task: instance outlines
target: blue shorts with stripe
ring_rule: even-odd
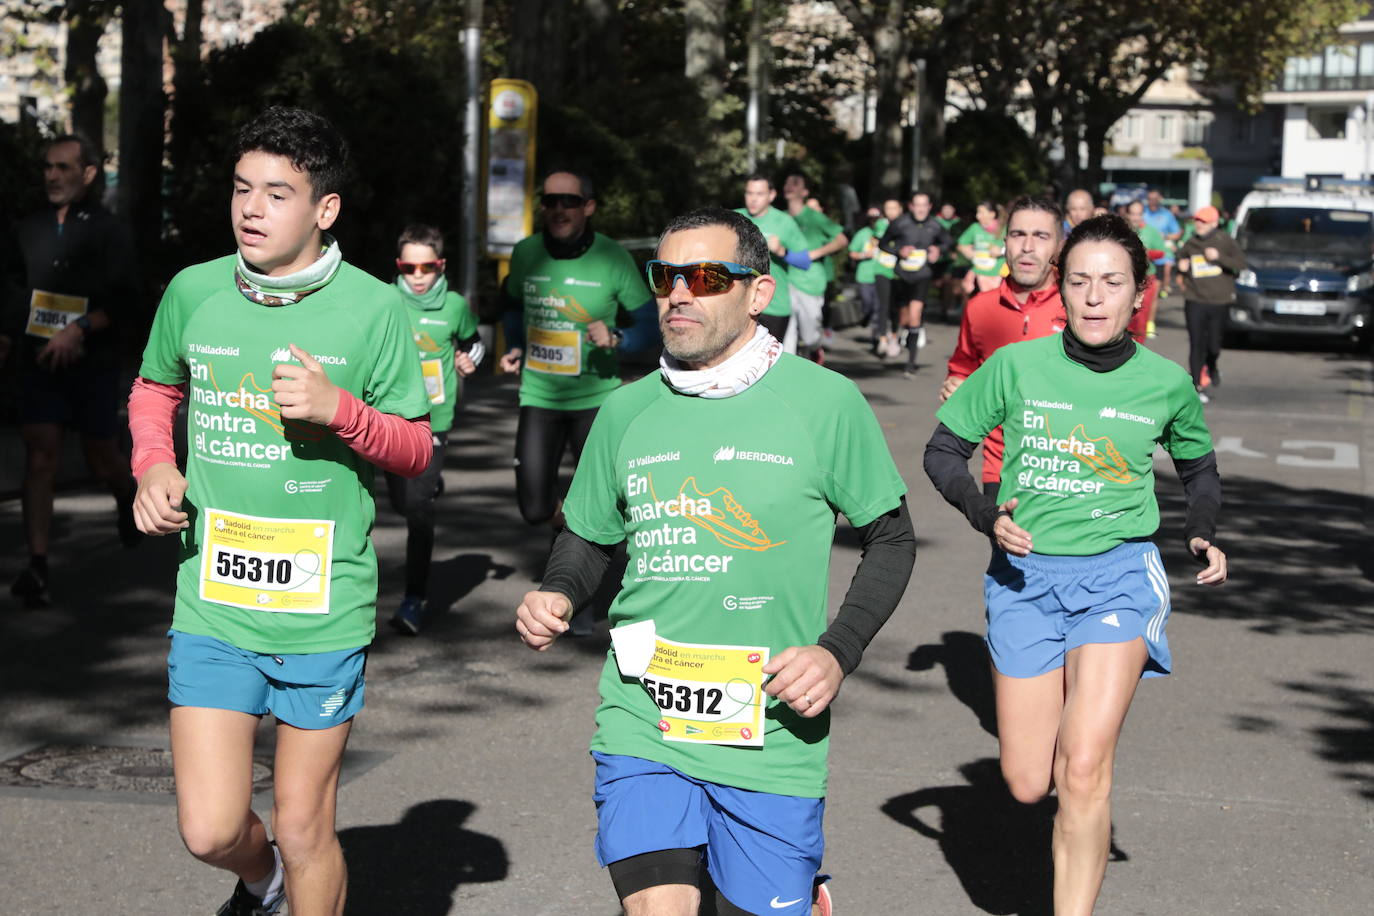
[[[733,905],[749,913],[810,916],[814,881],[825,849],[822,828],[825,799],[788,796],[735,788],[694,778],[665,764],[640,758],[592,751],[596,766],[595,801],[598,813],[597,858],[603,866],[644,853],[668,849],[701,849],[703,862],[719,892]]]
[[[1172,667],[1165,629],[1170,610],[1170,590],[1157,546],[1147,541],[1127,541],[1106,552],[1090,556],[1052,556],[1032,553],[1024,558],[996,551],[984,579],[987,611],[987,644],[996,670],[1010,677],[1035,677],[1063,666],[1065,653],[1082,645],[1126,642],[1143,637],[1149,653],[1143,677],[1167,676]]]
[[[169,688],[168,699],[173,705],[233,710],[260,717],[270,712],[279,720],[297,728],[317,730],[330,728],[350,720],[364,705],[367,647],[308,654],[269,654],[242,649],[213,637],[190,634],[173,629],[168,632],[171,643],[168,658]]]

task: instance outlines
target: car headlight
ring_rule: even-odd
[[[1360,273],[1350,276],[1347,282],[1347,291],[1351,293],[1357,293],[1368,289],[1374,286],[1374,274],[1368,273]]]
[[[1257,276],[1253,270],[1247,268],[1240,271],[1237,277],[1236,282],[1238,286],[1254,288],[1258,286]]]

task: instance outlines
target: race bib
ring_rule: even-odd
[[[422,375],[427,395],[432,404],[440,404],[445,402],[442,359],[430,359],[421,361]]]
[[[910,255],[900,260],[901,268],[906,271],[918,271],[925,267],[928,253],[927,249],[917,249]]]
[[[682,643],[660,637],[656,638],[653,655],[640,681],[660,710],[659,728],[664,740],[753,747],[764,745],[764,716],[767,698],[762,689],[764,677],[761,670],[770,657],[768,648]]]
[[[29,317],[26,331],[28,335],[43,338],[51,338],[71,322],[88,312],[88,298],[57,294],[35,289],[31,297]]]
[[[528,329],[525,365],[531,371],[554,375],[579,375],[581,370],[582,332],[575,330],[553,330],[530,325]]]
[[[204,600],[247,609],[274,612],[328,614],[334,521],[330,520],[261,518],[208,508],[204,510],[205,523],[202,538],[203,565],[200,580],[200,597]]]
[[[877,263],[884,268],[891,269],[896,266],[898,259],[895,254],[885,251],[879,251],[876,256]]]
[[[1218,276],[1223,272],[1222,267],[1209,261],[1203,255],[1193,255],[1191,258],[1191,271],[1195,279],[1203,279]]]
[[[987,272],[996,269],[1000,257],[984,252],[976,252],[972,260],[972,263],[975,269]]]

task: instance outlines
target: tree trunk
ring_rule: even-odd
[[[137,261],[145,271],[152,268],[161,238],[162,178],[165,100],[162,83],[163,63],[163,38],[167,30],[167,11],[159,0],[123,0],[118,176],[118,210],[131,230]]]
[[[173,77],[172,124],[168,155],[174,174],[189,166],[186,160],[195,124],[202,109],[201,47],[202,41],[203,0],[187,0],[183,31],[173,50],[174,72]]]
[[[64,78],[67,86],[71,87],[71,120],[72,132],[84,137],[103,155],[105,147],[104,126],[104,107],[107,94],[107,85],[97,69],[98,46],[107,21],[106,4],[83,0],[67,0],[65,15],[68,29]]]
[[[941,199],[942,186],[943,158],[945,146],[945,120],[944,113],[947,94],[948,68],[942,55],[936,53],[927,55],[922,97],[919,109],[919,119],[921,143],[920,156],[917,172],[920,186],[936,201]]]
[[[556,104],[561,100],[565,86],[566,35],[565,22],[569,0],[513,0],[510,13],[510,39],[507,61],[511,76],[534,83],[542,103]]]
[[[902,102],[909,69],[904,40],[900,30],[900,3],[892,3],[888,8],[897,7],[897,16],[889,15],[876,24],[869,42],[874,58],[875,129],[872,138],[869,198],[900,197],[904,181],[902,173]]]
[[[621,52],[622,42],[622,24],[618,4],[612,0],[583,0],[580,18],[579,36],[573,46],[572,61],[576,69],[575,80],[577,85],[589,90],[600,98],[619,99],[622,80]]]
[[[726,65],[726,0],[685,0],[685,74],[688,80],[693,82],[708,109],[723,96]]]
[[[1107,134],[1115,118],[1108,119],[1093,116],[1090,112],[1083,125],[1083,138],[1087,152],[1087,163],[1083,177],[1089,189],[1096,195],[1100,185],[1105,178],[1103,163]]]

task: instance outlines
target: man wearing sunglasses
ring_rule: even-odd
[[[558,468],[567,447],[577,459],[599,406],[621,383],[619,355],[652,345],[655,325],[653,303],[633,258],[615,241],[593,230],[590,223],[598,205],[590,179],[570,172],[554,171],[544,179],[540,201],[544,230],[516,244],[503,290],[504,326],[510,348],[500,361],[506,372],[521,372],[515,467],[519,509],[527,524],[537,524],[554,519],[558,512]]]
[[[795,220],[772,205],[777,193],[770,178],[757,172],[746,179],[744,191],[744,207],[735,211],[748,217],[766,239],[775,287],[773,296],[756,320],[783,344],[785,352],[797,353],[798,328],[792,302],[789,268],[807,269],[812,262],[806,239]]]
[[[757,322],[777,288],[764,235],[743,215],[714,207],[678,217],[667,226],[647,270],[666,347],[659,372],[626,386],[606,399],[565,502],[568,526],[557,538],[540,591],[528,592],[517,612],[517,630],[528,647],[544,651],[565,631],[571,610],[595,591],[617,545],[625,543],[629,566],[611,610],[613,648],[600,682],[601,698],[592,750],[596,764],[597,850],[628,916],[694,916],[705,901],[720,916],[767,913],[800,916],[832,912],[821,866],[830,702],[904,592],[916,551],[901,481],[872,411],[857,388],[842,376],[790,355]],[[864,556],[832,625],[826,627],[829,560],[837,512],[859,530]]]

